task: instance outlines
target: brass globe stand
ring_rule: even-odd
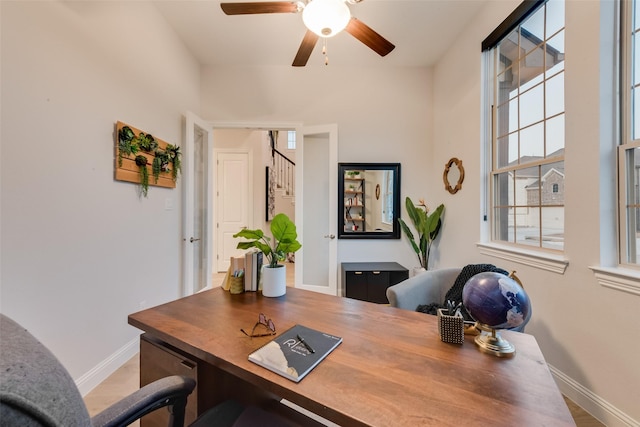
[[[513,357],[515,354],[515,347],[506,340],[502,338],[497,330],[486,325],[476,322],[475,327],[482,332],[476,336],[475,341],[476,345],[479,347],[480,351],[500,357]]]

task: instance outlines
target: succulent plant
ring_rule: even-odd
[[[130,155],[136,154],[139,150],[139,147],[134,133],[129,126],[125,126],[119,130],[118,135],[118,166],[121,167],[123,157],[127,157]]]
[[[141,182],[140,181],[141,189],[141,195],[147,198],[149,183],[149,178],[147,166],[148,161],[146,157],[142,155],[138,155],[135,159],[135,163],[139,168],[140,172],[140,176]]]
[[[158,144],[154,137],[150,134],[144,134],[142,131],[137,137],[138,144],[140,148],[144,151],[149,152],[154,152],[158,148]]]
[[[155,183],[157,184],[160,173],[168,171],[168,165],[170,160],[169,155],[167,152],[157,148],[154,159],[152,163],[152,173],[155,179]]]
[[[171,144],[167,144],[165,151],[168,155],[169,159],[173,166],[172,173],[173,180],[176,181],[177,177],[181,170],[181,154],[179,146],[175,146]]]

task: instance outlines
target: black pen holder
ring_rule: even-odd
[[[455,315],[447,315],[448,311],[443,309],[437,309],[438,329],[441,341],[449,343],[463,344],[464,340],[464,319],[459,312]]]

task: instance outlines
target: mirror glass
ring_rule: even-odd
[[[400,212],[400,163],[339,163],[338,174],[338,216],[339,220],[338,233],[338,238],[349,238],[400,239],[400,231],[398,220]]]

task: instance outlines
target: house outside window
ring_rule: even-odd
[[[620,264],[635,267],[640,264],[640,5],[637,0],[621,2],[621,82],[622,86],[621,95],[621,129],[620,133],[621,139],[618,149],[619,188],[619,218],[620,240],[619,244]]]
[[[522,5],[526,7],[536,6],[526,11],[516,24],[489,47],[484,47],[492,89],[488,97],[491,109],[491,158],[490,177],[491,235],[494,242],[561,251],[564,247],[564,133],[565,112],[564,107],[564,0],[547,0]]]

